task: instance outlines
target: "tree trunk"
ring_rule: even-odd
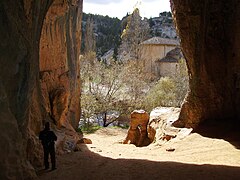
[[[104,114],[103,121],[103,127],[106,127],[110,124],[107,124],[107,112],[102,113]]]

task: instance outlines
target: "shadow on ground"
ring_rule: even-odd
[[[216,165],[202,164],[204,165],[187,164],[175,162],[159,162],[137,159],[114,159],[103,157],[98,154],[89,151],[85,145],[82,146],[82,151],[68,154],[58,157],[57,161],[58,163],[57,170],[53,171],[46,171],[42,170],[38,171],[38,176],[40,180],[50,179],[77,180],[81,179],[86,180],[112,180],[110,179],[119,180],[136,180],[134,179],[141,180],[148,179],[152,180],[157,179],[202,179],[236,179],[240,179],[240,167],[234,167],[228,166]]]
[[[223,139],[227,141],[233,145],[238,149],[240,149],[240,124],[237,122],[224,120],[220,120],[218,121],[208,121],[201,124],[195,131],[197,133],[205,137],[221,139]],[[227,122],[229,123],[226,123]]]

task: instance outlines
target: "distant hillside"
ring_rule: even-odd
[[[163,12],[159,14],[159,17],[154,17],[149,19],[149,24],[151,29],[151,33],[152,37],[156,36],[164,38],[176,39],[177,37],[176,30],[174,25],[172,16],[171,12]]]
[[[97,56],[100,57],[110,49],[117,49],[118,46],[120,42],[121,26],[121,21],[117,18],[112,18],[108,16],[96,15],[83,13],[82,26],[82,39],[83,37],[82,44],[82,50],[84,50],[84,40],[85,32],[86,22],[89,17],[93,18],[94,24],[94,29],[96,40],[96,46]]]
[[[82,28],[82,50],[84,50],[84,39],[86,26],[86,22],[89,17],[92,17],[94,22],[94,31],[96,39],[96,49],[97,55],[99,58],[101,57],[107,52],[111,49],[114,49],[114,56],[116,56],[117,52],[117,50],[121,41],[120,39],[121,33],[121,31],[125,28],[124,25],[126,26],[126,17],[124,17],[121,21],[117,18],[112,18],[108,16],[96,15],[83,13]],[[159,17],[155,17],[148,19],[151,30],[150,38],[156,36],[165,38],[176,39],[177,37],[176,32],[173,21],[171,12],[163,12],[159,14]]]

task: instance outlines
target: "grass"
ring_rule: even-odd
[[[91,125],[87,126],[88,125],[83,125],[85,126],[81,126],[80,129],[79,127],[77,131],[80,132],[87,133],[85,134],[90,134],[94,133],[99,129],[103,127],[99,126],[95,125],[96,126]]]
[[[96,131],[102,128],[104,128],[104,127],[96,125],[89,124],[89,127],[86,123],[86,125],[84,125],[77,129],[77,132],[89,134],[95,133]],[[123,126],[109,126],[109,128],[118,129],[118,128],[121,129],[127,129],[130,127],[127,125]]]

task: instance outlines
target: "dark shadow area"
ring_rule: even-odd
[[[121,159],[119,155],[119,159],[114,159],[102,156],[93,152],[89,151],[87,147],[84,144],[82,147],[82,151],[73,153],[66,154],[58,157],[57,162],[57,169],[54,171],[44,171],[42,170],[38,171],[38,176],[40,180],[51,179],[67,179],[71,180],[84,179],[99,179],[106,180],[110,179],[119,180],[117,179],[126,180],[134,180],[151,179],[149,180],[158,179],[205,179],[209,180],[214,179],[240,179],[240,167],[235,167],[220,165],[215,165],[205,164],[201,165],[180,163],[176,162],[157,162],[145,160],[137,159]]]
[[[216,120],[212,121],[208,121],[201,123],[198,127],[194,132],[201,134],[203,136],[211,138],[223,139],[227,141],[233,145],[238,149],[240,149],[240,124],[234,121],[226,120],[221,120],[217,121]]]

